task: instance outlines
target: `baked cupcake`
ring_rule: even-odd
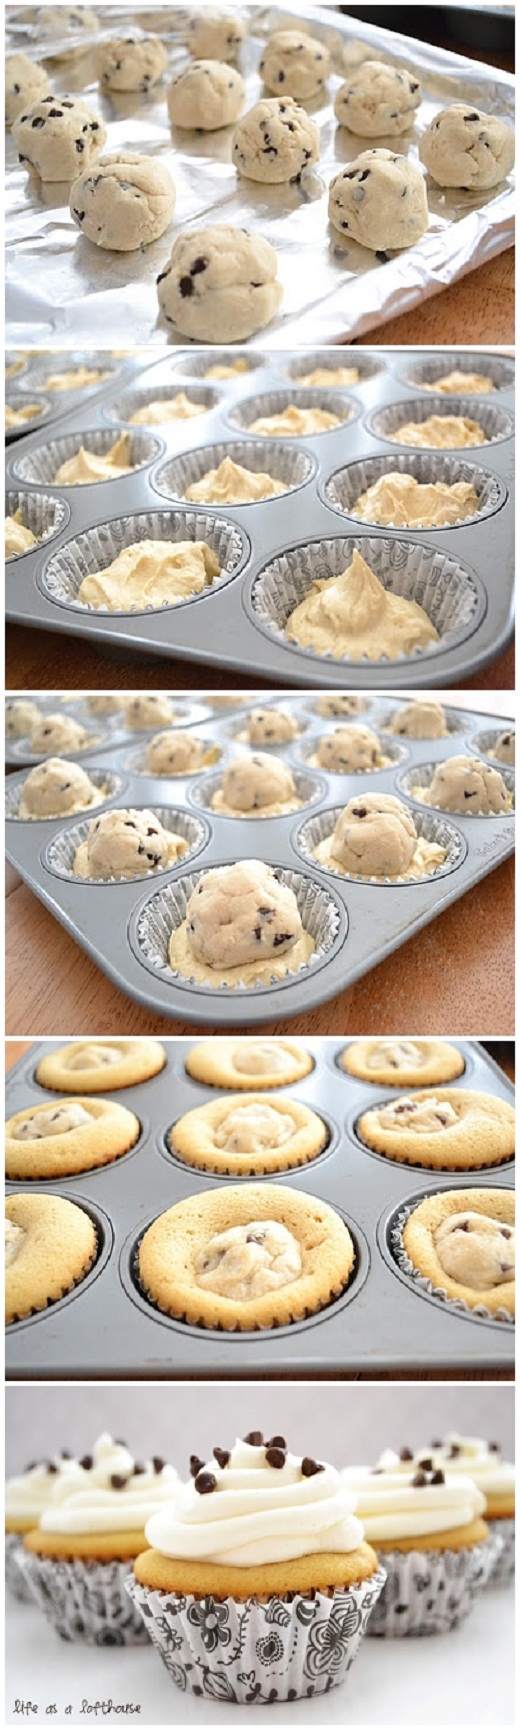
[[[492,1584],[506,1584],[513,1578],[515,1567],[515,1472],[513,1464],[503,1460],[499,1444],[451,1432],[443,1439],[437,1439],[414,1452],[404,1446],[399,1454],[387,1449],[380,1457],[375,1469],[395,1472],[442,1471],[452,1476],[462,1474],[471,1478],[485,1498],[484,1517],[492,1538],[496,1539],[496,1559],[489,1576]]]
[[[362,1080],[386,1086],[430,1086],[453,1080],[464,1072],[465,1064],[463,1055],[455,1046],[442,1040],[382,1038],[360,1038],[352,1040],[338,1058],[339,1065],[348,1073]]]
[[[370,1149],[391,1160],[446,1171],[473,1171],[500,1164],[515,1154],[515,1114],[512,1106],[500,1097],[480,1092],[441,1087],[386,1101],[362,1114],[357,1123],[358,1136]]]
[[[265,1441],[260,1431],[251,1433],[231,1449],[216,1447],[208,1463],[192,1456],[190,1482],[182,1485],[172,1502],[148,1521],[146,1535],[150,1548],[138,1558],[127,1589],[178,1688],[227,1703],[270,1703],[324,1693],[343,1680],[357,1650],[385,1577],[354,1513],[355,1499],[332,1466],[290,1453],[282,1435]]]
[[[146,1547],[145,1526],[152,1513],[170,1501],[178,1482],[176,1470],[159,1457],[137,1462],[124,1444],[102,1433],[92,1451],[79,1460],[64,1461],[51,1498],[37,1524],[25,1537],[21,1565],[42,1611],[62,1638],[98,1645],[123,1645],[145,1639],[142,1621],[129,1604],[124,1584],[129,1562]]]
[[[513,1190],[486,1187],[480,1189],[472,1188],[464,1190],[445,1190],[424,1198],[396,1228],[394,1252],[400,1265],[428,1291],[444,1299],[502,1320],[509,1320],[515,1312],[515,1203]]]
[[[5,1203],[5,1318],[7,1324],[16,1322],[56,1302],[84,1279],[97,1257],[98,1247],[96,1231],[88,1212],[61,1196],[23,1192],[7,1195]]]
[[[166,1054],[163,1045],[157,1040],[149,1038],[77,1041],[57,1048],[44,1056],[37,1065],[36,1079],[40,1086],[69,1094],[97,1093],[125,1088],[143,1083],[159,1073],[166,1063]]]
[[[269,1099],[265,1094],[243,1093],[238,1097],[224,1095],[185,1114],[169,1129],[167,1138],[170,1149],[189,1165],[224,1176],[254,1176],[289,1170],[314,1160],[327,1144],[328,1130],[322,1118],[301,1102],[289,1099]]]
[[[355,1466],[342,1473],[343,1481],[356,1497],[356,1506],[366,1534],[388,1574],[368,1632],[387,1637],[444,1633],[457,1626],[471,1609],[476,1593],[485,1586],[494,1557],[494,1546],[489,1543],[489,1528],[482,1517],[486,1500],[470,1476],[449,1474],[440,1469],[390,1470]]]
[[[185,1059],[186,1072],[195,1080],[209,1086],[240,1090],[259,1090],[275,1088],[299,1082],[313,1070],[314,1059],[300,1042],[286,1039],[217,1037],[192,1046]]]
[[[116,1102],[77,1096],[47,1104],[28,1106],[8,1119],[5,1127],[6,1173],[10,1179],[38,1179],[57,1178],[91,1170],[110,1163],[125,1154],[137,1141],[140,1131],[140,1122],[133,1112]]]
[[[32,1601],[32,1595],[28,1581],[18,1559],[22,1549],[25,1535],[35,1527],[52,1497],[57,1475],[71,1455],[64,1451],[50,1459],[29,1464],[22,1473],[8,1479],[5,1486],[5,1570],[6,1586],[17,1599],[26,1602]]]

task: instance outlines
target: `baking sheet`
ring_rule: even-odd
[[[342,165],[372,143],[337,127],[331,106],[343,76],[340,50],[350,36],[359,37],[418,71],[425,89],[417,128],[398,139],[376,141],[416,158],[419,131],[447,101],[462,100],[513,123],[514,80],[509,74],[343,16],[335,8],[303,6],[292,0],[285,7],[246,6],[240,9],[252,28],[240,58],[246,80],[247,109],[264,91],[256,69],[263,40],[274,28],[299,21],[320,34],[332,48],[334,68],[324,98],[306,105],[323,132],[321,162],[308,180],[308,189],[264,187],[237,177],[230,161],[232,128],[202,136],[177,130],[173,146],[165,105],[165,84],[144,99],[137,95],[100,96],[88,65],[79,72],[79,87],[109,128],[105,154],[126,147],[157,157],[172,170],[178,193],[173,229],[141,254],[102,253],[79,234],[68,211],[68,187],[33,182],[17,164],[13,138],[7,134],[7,327],[11,343],[101,346],[120,341],[122,300],[127,340],[171,345],[170,329],[159,321],[155,280],[181,227],[224,221],[262,233],[276,246],[285,296],[277,319],[250,340],[270,350],[286,344],[351,340],[412,306],[512,244],[514,228],[513,178],[487,194],[439,189],[429,181],[430,228],[416,246],[381,263],[375,255],[349,241],[348,248],[327,222],[327,185]],[[177,40],[187,9],[170,7],[167,16],[171,72],[178,69],[186,57]],[[112,7],[102,9],[105,26],[125,31],[134,14]],[[61,62],[55,88],[75,85],[73,68],[69,61]],[[31,40],[10,31],[10,46],[30,48]]]

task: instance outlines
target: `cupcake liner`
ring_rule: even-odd
[[[439,761],[417,765],[402,772],[398,775],[398,784],[408,797],[420,802],[419,796],[413,789],[429,786],[439,765]],[[512,810],[496,813],[491,813],[473,809],[449,814],[450,819],[471,820],[477,818],[496,821],[505,819],[514,815],[514,804]],[[515,782],[514,771],[501,764],[500,769],[505,785],[514,798]],[[426,809],[431,810],[443,810],[440,806],[431,805],[428,800]],[[417,821],[417,814],[414,812],[414,820]]]
[[[99,725],[95,730],[91,723],[90,729],[86,724],[85,729],[88,735],[87,742],[82,745],[76,745],[68,748],[71,757],[75,760],[80,758],[95,748],[103,748],[110,742],[105,731],[101,732]],[[14,758],[18,757],[22,764],[35,765],[45,760],[49,753],[42,750],[36,753],[31,751],[27,742],[29,735],[26,735],[11,742],[11,753]]]
[[[455,370],[472,373],[479,372],[490,377],[497,390],[514,388],[514,360],[486,353],[482,356],[471,349],[471,352],[443,351],[435,357],[420,361],[416,359],[403,367],[401,376],[405,382],[420,389],[434,385],[436,380]],[[452,393],[440,393],[445,404],[452,401]],[[471,400],[478,400],[479,393],[472,393]]]
[[[318,368],[325,368],[332,372],[343,366],[357,368],[361,383],[387,370],[383,358],[372,356],[357,350],[348,352],[341,348],[333,350],[327,348],[311,352],[303,348],[297,359],[293,359],[286,369],[287,375],[295,385],[302,374],[311,372]],[[357,389],[356,385],[341,386],[334,384],[334,390]],[[305,387],[301,389],[314,389],[322,387]]]
[[[126,782],[122,777],[108,770],[88,770],[89,778],[97,788],[105,790],[98,803],[89,807],[85,815],[89,817],[98,814],[103,807],[123,792]],[[48,815],[40,817],[20,817],[19,807],[23,794],[24,781],[12,786],[8,780],[5,791],[5,815],[6,819],[22,822],[35,822],[64,821],[66,814],[62,812],[52,817]],[[76,818],[80,814],[75,812]]]
[[[491,443],[511,437],[513,432],[512,416],[508,412],[485,395],[477,400],[474,396],[448,396],[441,394],[428,393],[416,401],[402,401],[375,411],[368,421],[369,430],[378,436],[393,441],[401,426],[414,422],[419,423],[439,414],[471,419],[479,424],[485,434],[485,443]],[[459,448],[481,452],[484,446],[480,445],[470,447],[464,446]]]
[[[238,526],[222,518],[196,512],[172,510],[154,510],[105,522],[80,534],[66,543],[52,555],[38,580],[40,587],[53,602],[80,612],[111,617],[122,617],[137,613],[150,614],[190,605],[206,600],[237,574],[245,560],[249,549],[246,537]],[[205,541],[219,560],[220,573],[201,593],[162,603],[159,608],[148,605],[111,609],[105,607],[93,608],[90,604],[79,600],[78,592],[83,580],[90,574],[102,573],[125,548],[143,540],[194,541]]]
[[[365,876],[337,870],[316,860],[314,851],[317,846],[332,835],[335,825],[345,808],[345,802],[313,816],[303,824],[294,837],[296,848],[305,860],[311,861],[322,871],[328,872],[344,881],[358,882],[383,887],[406,889],[449,875],[462,863],[466,850],[462,837],[449,823],[437,820],[428,813],[425,818],[414,813],[414,821],[419,837],[444,848],[447,855],[443,864],[432,870],[414,878]]]
[[[66,499],[54,498],[44,493],[28,493],[13,490],[6,492],[6,516],[13,516],[21,506],[23,525],[32,531],[39,543],[46,542],[58,535],[68,522],[70,517],[70,508]],[[7,560],[7,565],[16,562],[21,558],[26,557],[28,553],[12,554]],[[39,551],[39,546],[27,550],[32,553]]]
[[[386,1582],[373,1610],[368,1629],[369,1635],[387,1638],[441,1634],[457,1628],[472,1609],[475,1599],[484,1588],[496,1554],[495,1542],[491,1539],[462,1550],[401,1551],[381,1552],[379,1558],[388,1572]]]
[[[23,1534],[12,1532],[5,1532],[5,1581],[6,1591],[19,1601],[26,1603],[32,1602],[32,1594],[30,1585],[19,1563],[19,1557],[23,1550]]]
[[[514,1318],[505,1310],[490,1311],[483,1303],[475,1306],[468,1305],[461,1299],[451,1298],[443,1286],[436,1286],[418,1270],[407,1254],[402,1235],[407,1219],[415,1210],[418,1204],[417,1197],[403,1206],[395,1217],[391,1228],[389,1241],[392,1254],[397,1264],[410,1280],[424,1293],[446,1304],[449,1308],[474,1320],[497,1323],[503,1323],[514,1327]]]
[[[173,930],[182,924],[186,916],[187,904],[203,873],[199,871],[168,884],[147,900],[137,915],[134,946],[139,959],[154,972],[160,972],[166,979],[180,987],[206,994],[215,992],[233,997],[268,990],[272,992],[294,983],[302,973],[314,970],[330,952],[337,941],[341,922],[340,909],[326,889],[300,873],[285,868],[279,872],[283,883],[295,893],[303,927],[315,941],[316,947],[309,960],[281,979],[274,977],[247,986],[238,980],[236,986],[206,983],[198,984],[191,978],[173,970],[169,962],[168,947]]]
[[[102,382],[108,386],[119,370],[119,364],[104,351],[68,350],[54,350],[43,357],[35,357],[31,359],[28,375],[23,378],[22,390],[31,390],[32,384],[45,390],[48,377],[59,373],[72,371],[82,365],[104,372],[110,372],[110,378]],[[102,388],[101,382],[96,384],[77,386],[72,385],[65,390],[52,390],[49,395],[54,402],[67,404],[70,394],[81,390],[81,394]]]
[[[178,1689],[227,1704],[269,1704],[321,1695],[343,1681],[355,1657],[386,1577],[382,1567],[368,1580],[344,1590],[336,1589],[329,1596],[318,1590],[307,1596],[297,1593],[261,1601],[251,1598],[242,1603],[229,1598],[218,1600],[149,1590],[129,1576],[126,1587],[171,1677]]]
[[[29,482],[38,484],[64,486],[67,493],[70,483],[56,482],[55,475],[61,464],[75,456],[82,445],[88,450],[98,455],[104,455],[115,443],[115,433],[113,428],[102,430],[96,428],[79,431],[35,448],[17,458],[14,465],[16,475]],[[164,447],[159,438],[137,428],[129,431],[129,460],[133,468],[142,468],[148,465],[160,455]],[[114,483],[98,480],[87,484],[101,486]],[[121,477],[114,475],[114,481]]]
[[[515,1521],[514,1517],[497,1520],[490,1519],[490,1530],[494,1534],[496,1526],[501,1543],[487,1583],[494,1587],[507,1585],[514,1579],[515,1571]]]
[[[298,389],[293,387],[247,398],[233,405],[229,412],[230,421],[242,428],[249,428],[256,419],[281,413],[284,409],[293,406],[303,410],[319,408],[329,413],[336,415],[342,424],[349,423],[358,418],[360,410],[358,404],[336,388],[330,391],[321,391],[318,404],[315,388],[302,387]],[[334,428],[328,428],[311,436],[324,436],[327,431],[338,430]],[[270,434],[255,433],[255,437],[270,440]]]
[[[218,467],[226,458],[256,473],[268,472],[272,478],[283,483],[287,491],[293,491],[307,483],[315,470],[315,460],[311,454],[300,448],[295,448],[273,440],[267,453],[264,443],[256,439],[237,443],[221,443],[197,449],[169,460],[155,475],[154,482],[157,491],[171,498],[183,499],[189,486],[199,481],[210,470]],[[241,510],[255,504],[268,505],[277,501],[268,497],[262,500],[252,500],[240,505]]]
[[[189,796],[192,801],[211,813],[214,818],[229,815],[213,809],[212,798],[222,785],[222,773],[204,777],[190,788]],[[295,771],[293,776],[296,792],[295,797],[301,801],[302,806],[314,803],[323,796],[325,789],[325,782],[316,776]],[[261,808],[255,811],[243,813],[238,811],[233,814],[233,821],[243,821],[270,820],[269,813],[264,813]],[[283,814],[294,817],[297,811],[296,805],[291,811]]]
[[[471,738],[469,742],[472,750],[476,750],[482,756],[490,759],[493,765],[505,776],[507,772],[514,778],[514,771],[514,766],[506,764],[494,755],[494,747],[503,733],[508,731],[515,733],[515,724],[513,720],[508,728],[508,722],[501,728],[494,727],[492,730],[478,733]],[[514,791],[514,779],[513,784],[508,790]]]
[[[73,870],[73,863],[76,850],[87,837],[92,819],[76,823],[53,838],[46,848],[43,858],[44,866],[58,876],[68,878],[76,884],[94,885],[98,887],[117,887],[120,883],[137,882],[153,879],[186,863],[187,858],[199,852],[208,840],[208,829],[206,824],[185,811],[170,807],[159,807],[154,805],[149,808],[165,829],[181,835],[188,843],[189,853],[182,855],[180,860],[152,870],[144,870],[138,875],[132,873],[130,877],[104,879],[75,876]]]
[[[152,382],[147,388],[127,390],[113,402],[107,403],[103,410],[105,418],[111,422],[128,423],[133,414],[153,401],[169,399],[177,393],[177,388],[170,382],[154,386]],[[202,410],[209,411],[219,406],[221,392],[214,386],[199,385],[191,388],[190,399],[199,405]],[[175,428],[176,422],[165,422],[169,430]],[[159,433],[163,428],[159,427]],[[183,420],[182,425],[186,424]]]
[[[58,1635],[64,1640],[96,1646],[121,1646],[138,1643],[145,1644],[147,1636],[141,1618],[129,1603],[125,1585],[129,1561],[111,1560],[106,1562],[56,1559],[23,1550],[20,1564],[32,1595]]]
[[[27,407],[30,402],[40,407],[40,412],[36,415],[31,416],[27,421],[18,426],[5,427],[5,435],[6,443],[9,443],[36,430],[49,420],[51,413],[51,404],[49,399],[36,392],[32,393],[26,391],[25,395],[13,388],[12,390],[7,390],[5,397],[6,406],[16,409]]]
[[[419,659],[432,658],[465,639],[474,632],[485,610],[485,601],[473,575],[460,561],[434,548],[414,542],[368,535],[309,542],[302,546],[289,548],[268,563],[252,582],[251,601],[253,622],[286,649],[319,663],[329,661],[334,666],[332,650],[322,653],[313,648],[305,648],[286,635],[285,627],[290,616],[310,591],[315,581],[336,578],[350,567],[354,551],[358,551],[387,590],[416,602],[422,607],[439,633],[440,641],[390,659],[382,655],[377,663],[364,656],[355,661],[347,655],[339,658],[341,665],[392,665],[404,661],[410,664]]]
[[[236,349],[219,349],[217,363],[214,350],[210,349],[181,355],[178,359],[171,357],[172,377],[189,377],[205,379],[207,372],[213,364],[232,365],[236,363],[237,353]],[[249,373],[266,364],[266,358],[264,354],[247,349],[247,354],[242,357],[242,350],[239,358],[246,358]],[[234,383],[234,380],[228,381],[216,381],[218,388],[226,387],[226,383]],[[236,374],[237,379],[246,379],[247,374]]]
[[[193,776],[202,772],[204,765],[199,765],[197,769],[185,770],[177,774],[159,775],[147,766],[146,753],[146,746],[142,744],[131,748],[125,758],[125,766],[135,774],[167,782],[171,780],[174,784],[178,781],[189,779]],[[175,726],[183,730],[188,724],[189,717],[181,717],[177,721],[166,726],[156,726],[147,730],[146,737],[148,743],[160,731],[168,731]],[[215,754],[211,761],[219,761],[223,753],[221,746],[215,746],[215,740],[208,738],[202,738],[197,734],[198,738],[207,751]]]
[[[296,755],[307,763],[317,754],[318,746],[324,736],[331,736],[335,730],[343,725],[364,725],[364,715],[357,716],[333,719],[323,718],[323,729],[321,733],[307,738],[300,742],[296,740],[291,741],[291,746]],[[352,768],[345,771],[326,769],[317,760],[316,767],[328,775],[340,775],[346,781],[352,776],[370,776],[384,772],[389,765],[381,766],[373,765],[367,768]],[[390,766],[404,762],[409,755],[405,745],[385,738],[382,742],[382,754],[390,760]]]
[[[414,532],[422,529],[432,534],[475,523],[495,513],[503,504],[507,495],[505,486],[498,477],[467,461],[461,461],[454,455],[441,452],[422,452],[415,456],[398,450],[395,458],[387,456],[374,457],[352,463],[334,472],[324,484],[324,496],[328,504],[357,521],[371,525],[371,521],[354,510],[357,499],[384,475],[394,471],[411,476],[421,484],[444,482],[450,485],[461,481],[473,485],[479,500],[479,508],[468,516],[462,516],[454,523],[395,525],[397,532]],[[394,525],[386,523],[382,527],[391,531]]]

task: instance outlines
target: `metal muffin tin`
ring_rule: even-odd
[[[480,670],[498,655],[510,638],[513,622],[514,368],[507,358],[475,351],[446,355],[446,370],[457,364],[489,372],[497,387],[491,395],[436,398],[418,381],[444,369],[442,351],[348,350],[322,350],[319,359],[332,367],[351,362],[362,372],[359,385],[329,391],[297,387],[294,376],[311,369],[319,357],[307,351],[247,356],[250,372],[208,388],[208,406],[198,418],[164,427],[130,429],[143,466],[118,480],[77,487],[59,487],[48,477],[82,439],[104,448],[114,441],[138,402],[167,388],[200,391],[201,379],[223,350],[179,350],[132,377],[132,389],[122,389],[120,376],[89,395],[89,404],[77,404],[46,432],[37,432],[19,441],[7,460],[7,488],[19,495],[37,492],[66,500],[71,517],[51,541],[7,563],[6,606],[9,620],[130,651],[186,659],[251,675],[268,684],[371,690],[450,687]],[[300,648],[284,637],[279,575],[271,586],[262,573],[275,563],[276,572],[311,545],[311,577],[341,571],[350,560],[353,544],[366,552],[389,587],[425,603],[441,633],[441,645],[394,661],[339,661]],[[242,541],[242,556],[231,561],[229,578],[193,599],[161,610],[111,614],[77,605],[75,572],[91,549],[94,568],[108,564],[122,544],[154,533],[180,540],[198,512],[199,522],[223,520]],[[467,523],[434,530],[379,528],[348,515],[339,501],[350,504],[349,470],[375,478],[383,464],[433,477],[474,478],[483,500],[482,514]],[[235,461],[287,475],[292,489],[271,500],[240,506],[195,505],[183,502],[182,489],[205,468],[217,465],[229,445]],[[421,418],[440,406],[441,412],[480,415],[489,437],[485,445],[448,452],[407,450],[374,429],[386,425],[385,414]],[[249,432],[255,416],[298,399],[349,411],[344,424],[314,437],[273,439]],[[56,443],[56,457],[45,454]]]
[[[7,1194],[23,1191],[60,1194],[88,1209],[98,1226],[101,1256],[83,1284],[39,1314],[8,1326],[6,1337],[7,1378],[186,1379],[319,1376],[371,1377],[383,1373],[514,1373],[514,1329],[510,1324],[481,1319],[422,1293],[406,1280],[392,1257],[390,1233],[395,1212],[410,1198],[420,1199],[438,1189],[513,1186],[514,1161],[480,1172],[450,1174],[403,1166],[364,1148],[356,1134],[357,1119],[369,1106],[397,1096],[397,1090],[355,1080],[339,1068],[337,1059],[349,1040],[308,1040],[304,1042],[315,1063],[306,1079],[272,1091],[275,1098],[293,1097],[315,1109],[328,1126],[330,1141],[324,1152],[304,1167],[254,1182],[278,1182],[324,1199],[344,1216],[356,1244],[355,1272],[344,1295],[310,1319],[274,1329],[230,1335],[176,1321],[154,1308],[135,1282],[135,1252],[142,1233],[157,1215],[184,1198],[230,1181],[193,1169],[169,1153],[165,1139],[168,1128],[185,1112],[216,1098],[219,1091],[191,1080],[184,1067],[189,1041],[166,1041],[167,1063],[161,1074],[146,1083],[107,1094],[136,1112],[142,1132],[134,1150],[102,1169],[58,1181],[7,1184]],[[37,1063],[57,1042],[35,1044],[7,1077],[7,1116],[56,1097],[34,1080]],[[453,1041],[464,1052],[465,1072],[449,1086],[489,1091],[511,1103],[513,1087],[478,1042]]]
[[[204,722],[213,715],[212,709],[203,701],[190,701],[171,693],[176,716],[171,722],[158,724],[156,728],[132,729],[125,726],[123,706],[120,712],[105,716],[96,716],[91,714],[84,699],[62,701],[56,693],[41,692],[31,693],[16,693],[13,700],[18,696],[33,699],[43,715],[49,713],[59,713],[73,718],[86,729],[98,735],[99,748],[123,744],[138,748],[139,742],[165,727],[183,730],[195,723]],[[46,753],[31,753],[29,735],[5,740],[5,761],[8,768],[18,769],[23,765],[30,767],[45,760]],[[93,748],[90,744],[86,749],[66,754],[80,760],[89,756]],[[130,692],[121,692],[122,703],[131,696]]]
[[[478,754],[477,737],[493,738],[493,718],[469,711],[448,710],[449,737],[417,742],[385,735],[392,766],[369,774],[335,775],[309,765],[308,758],[321,733],[332,731],[339,721],[319,718],[312,697],[284,698],[303,729],[297,739],[277,749],[301,781],[307,803],[281,818],[229,818],[210,810],[208,797],[227,762],[244,747],[235,738],[245,723],[248,712],[197,723],[192,730],[221,751],[217,766],[180,777],[153,777],[145,768],[145,739],[89,753],[88,771],[101,779],[109,767],[118,785],[102,805],[186,809],[204,819],[208,834],[193,864],[191,857],[144,881],[94,884],[56,874],[55,859],[67,857],[67,834],[82,821],[83,813],[55,819],[21,820],[15,815],[26,771],[8,778],[6,798],[7,858],[52,913],[121,991],[157,1014],[215,1028],[260,1026],[275,1017],[288,1019],[334,997],[406,941],[488,873],[514,850],[513,814],[496,817],[461,816],[438,812],[415,800],[403,786],[404,773],[450,755]],[[172,909],[183,905],[199,874],[239,858],[259,858],[280,869],[307,907],[325,946],[311,963],[280,981],[246,989],[195,985],[173,973],[166,963],[167,934],[176,922]],[[329,872],[308,855],[308,826],[331,828],[330,814],[362,790],[395,793],[412,810],[419,834],[446,844],[449,858],[438,873],[417,881],[381,884],[357,881]],[[397,706],[396,699],[373,699],[360,718],[380,732]],[[513,771],[503,768],[507,785],[513,787]],[[508,724],[497,716],[495,736]]]

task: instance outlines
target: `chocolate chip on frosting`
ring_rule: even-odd
[[[273,1469],[283,1469],[286,1459],[286,1453],[284,1448],[272,1446],[267,1446],[265,1455],[266,1461]]]
[[[205,1471],[198,1474],[195,1480],[194,1486],[199,1494],[207,1494],[213,1492],[217,1487],[217,1481],[212,1473]]]
[[[111,1487],[117,1490],[123,1489],[126,1487],[128,1480],[124,1475],[116,1473],[110,1474],[110,1481]]]
[[[432,1474],[431,1479],[431,1483],[435,1485],[440,1485],[445,1483],[445,1477],[443,1471],[437,1468]]]
[[[324,1470],[324,1466],[308,1456],[302,1459],[301,1468],[302,1476],[308,1478],[321,1472]]]
[[[213,1449],[213,1453],[219,1466],[223,1469],[228,1463],[231,1457],[230,1450],[225,1449],[215,1446]]]
[[[427,1477],[424,1471],[418,1471],[411,1480],[412,1484],[412,1487],[424,1487],[427,1483]]]
[[[260,1447],[264,1445],[263,1433],[259,1431],[251,1431],[243,1439],[246,1444],[255,1447]]]
[[[90,1454],[85,1454],[79,1461],[80,1466],[85,1470],[91,1470],[93,1466],[93,1456]]]
[[[152,1456],[152,1464],[154,1472],[157,1475],[161,1473],[164,1468],[165,1462],[163,1458],[159,1456]]]
[[[269,1439],[269,1440],[265,1445],[270,1448],[278,1448],[287,1451],[287,1444],[285,1438],[282,1436],[276,1435]]]
[[[190,1455],[190,1475],[195,1478],[198,1476],[199,1472],[203,1470],[205,1462],[196,1455]]]
[[[400,1451],[399,1456],[400,1460],[404,1462],[413,1460],[413,1452],[407,1447],[403,1447]]]

